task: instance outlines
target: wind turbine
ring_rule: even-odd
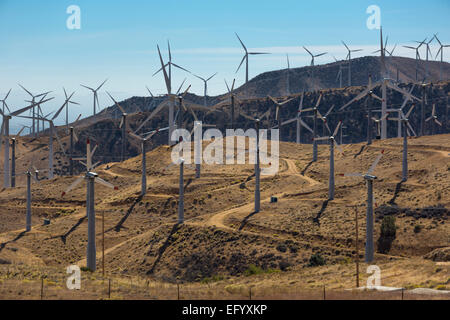
[[[57,133],[57,131],[54,125],[54,121],[59,115],[65,106],[65,104],[64,103],[51,119],[46,118],[50,115],[50,114],[43,117],[37,117],[36,119],[50,123],[49,124],[49,144],[48,142],[49,156],[48,158],[49,162],[48,175],[48,179],[52,179],[54,178],[54,174],[53,165],[54,156],[53,147],[54,139],[55,137],[64,155],[67,156],[64,150],[63,144],[62,143]],[[31,117],[23,116],[18,116],[21,118],[29,118]]]
[[[4,98],[5,99],[0,100],[0,101],[2,104],[2,110],[3,114],[5,114],[7,109],[8,114],[10,111],[10,110],[6,102],[7,99],[12,89],[10,89]]]
[[[81,86],[87,89],[92,91],[93,93],[93,115],[96,115],[97,107],[99,106],[98,95],[98,90],[105,84],[108,79],[107,79],[96,89],[94,89],[92,88],[81,84]]]
[[[290,84],[289,80],[290,72],[290,65],[289,56],[286,52],[287,63],[286,78],[286,95],[290,96]]]
[[[235,33],[245,52],[245,53],[238,68],[237,67],[236,73],[238,72],[240,68],[244,61],[245,59],[246,65],[246,77],[245,84],[249,83],[248,82],[249,74],[249,55],[255,55],[268,54],[270,53],[256,52],[248,52],[247,48],[246,47],[240,38],[237,33]]]
[[[320,112],[319,115],[320,118],[323,122],[323,127],[322,125],[323,130],[322,135],[325,136],[326,134],[326,128],[331,135],[331,131],[328,125],[328,121],[327,117],[329,116],[333,109],[334,109],[335,105],[333,104],[324,116],[320,115]]]
[[[80,105],[79,103],[71,101],[71,97],[75,94],[75,90],[70,96],[68,96],[66,91],[64,87],[63,89],[65,96],[65,113],[66,131],[69,132],[69,119],[68,121],[69,115],[68,111],[70,103],[71,104]]]
[[[377,131],[377,135],[376,139],[379,140],[381,139],[381,125],[384,120],[386,120],[389,115],[389,113],[387,113],[379,119],[378,119],[374,117],[371,118],[372,120],[376,125]]]
[[[430,117],[425,120],[425,122],[429,122],[429,121],[433,120],[434,123],[442,127],[442,123],[441,122],[440,123],[436,114],[436,111],[435,104],[433,104],[432,111],[432,113]],[[434,134],[435,130],[433,129],[434,127],[433,123],[432,126],[431,134]]]
[[[165,69],[165,67],[168,67],[168,74],[167,74],[169,85],[168,87],[171,88],[172,82],[172,66],[176,67],[177,68],[186,72],[191,73],[191,72],[184,68],[172,62],[172,58],[170,44],[168,40],[168,51],[169,59],[167,63],[166,64],[162,64],[162,67],[151,76],[154,76]],[[161,56],[159,49],[159,45],[158,47],[158,51],[160,56]],[[171,92],[170,89],[168,93],[170,96]]]
[[[399,121],[400,120],[402,124],[403,146],[402,170],[402,181],[405,182],[408,180],[408,160],[407,156],[408,150],[407,136],[412,134],[416,135],[410,124],[408,118],[415,106],[416,105],[412,105],[412,106],[405,116],[402,112],[399,116]]]
[[[319,116],[321,117],[318,107],[320,104],[322,98],[322,94],[321,93],[314,107],[312,108],[307,109],[303,110],[304,112],[313,111],[314,115],[313,116],[313,159],[312,161],[315,162],[317,161],[317,142],[315,139],[317,136],[317,119]]]
[[[351,50],[344,41],[341,41],[344,46],[345,46],[348,51],[348,56],[347,54],[348,62],[348,86],[351,86],[352,83],[351,78],[351,54],[355,52],[359,52],[363,50],[361,49],[357,49]]]
[[[102,179],[94,172],[94,168],[100,163],[92,164],[92,158],[96,150],[97,146],[91,151],[89,138],[86,142],[87,150],[86,163],[81,162],[86,166],[87,172],[83,175],[78,177],[62,194],[62,198],[69,192],[77,186],[85,179],[87,182],[87,190],[86,194],[87,198],[86,205],[88,221],[88,233],[87,256],[87,268],[92,271],[96,271],[96,242],[95,238],[96,234],[95,229],[95,182],[115,190],[118,190],[118,188]]]
[[[301,143],[301,128],[302,126],[308,130],[313,134],[313,130],[303,121],[301,117],[301,113],[303,112],[303,108],[304,92],[302,92],[302,93],[297,113],[296,117],[288,120],[282,123],[282,126],[286,125],[295,121],[296,121],[296,143],[299,144]]]
[[[349,173],[342,175],[349,177],[362,177],[366,181],[367,185],[367,202],[366,225],[366,237],[365,258],[365,262],[368,263],[372,262],[374,257],[373,228],[374,227],[373,206],[374,199],[373,192],[373,181],[377,179],[377,177],[373,175],[377,165],[381,159],[384,153],[384,150],[382,150],[380,155],[374,161],[369,169],[366,174],[358,173]]]
[[[167,126],[166,128],[158,129],[148,132],[145,137],[142,137],[133,133],[133,132],[129,131],[130,136],[136,139],[141,143],[142,165],[141,186],[141,195],[145,195],[147,190],[146,163],[146,144],[155,134],[159,132],[168,130],[169,129]]]
[[[439,46],[440,46],[435,58],[436,59],[440,53],[440,63],[441,61],[440,68],[440,81],[442,81],[442,66],[443,62],[444,48],[446,48],[450,47],[450,45],[443,45],[439,39],[438,38],[436,33],[434,36],[439,44]]]
[[[338,61],[334,55],[333,56],[333,57],[336,63],[338,63],[339,67],[339,70],[337,74],[336,81],[336,83],[339,79],[339,88],[342,88],[343,84],[343,71],[345,68],[343,61]]]
[[[326,54],[327,54],[327,52],[318,54],[317,55],[313,55],[305,46],[303,46],[304,50],[306,50],[311,57],[312,58],[310,66],[312,67],[311,70],[311,77],[313,85],[312,84],[312,89],[315,90],[315,81],[314,74],[315,58],[322,56]]]
[[[421,59],[419,50],[422,45],[426,42],[427,38],[425,38],[422,42],[414,41],[420,44],[416,47],[408,46],[403,46],[403,47],[408,49],[415,50],[416,54],[416,73],[415,80],[418,81],[418,73],[419,63],[420,59]]]
[[[277,125],[273,128],[277,127],[280,131],[280,139],[281,141],[281,136],[282,122],[280,119],[280,108],[295,99],[292,99],[294,98],[286,100],[282,102],[280,102],[269,95],[269,98],[276,106],[275,118],[274,119],[277,123]]]
[[[13,116],[17,116],[35,107],[36,105],[41,104],[53,99],[51,98],[44,100],[41,99],[37,104],[36,102],[28,106],[15,111],[11,113],[6,114],[0,111],[0,116],[1,114],[3,119],[2,124],[0,131],[0,140],[4,140],[4,187],[9,189],[10,185],[10,173],[9,150],[9,138],[10,140],[9,131],[9,122]]]
[[[32,115],[33,119],[32,124],[32,134],[35,138],[36,134],[36,129],[37,129],[37,133],[39,133],[39,122],[36,123],[36,122],[35,118],[37,114],[35,109],[36,105],[39,109],[40,105],[41,104],[36,104],[35,107],[32,108]],[[32,97],[32,99],[29,103],[34,104],[36,99],[37,98],[45,96],[50,93],[51,93],[51,91],[36,95],[34,95],[20,84],[18,84],[20,87]],[[37,128],[36,127],[37,124]]]
[[[399,87],[394,83],[392,81],[387,75],[387,69],[386,69],[384,49],[382,28],[380,28],[380,53],[381,69],[382,79],[376,83],[372,83],[371,78],[369,78],[369,83],[366,89],[362,92],[356,97],[339,109],[339,111],[343,111],[347,107],[354,102],[359,100],[366,96],[372,91],[374,87],[381,84],[382,97],[380,98],[373,94],[371,95],[381,101],[381,139],[387,139],[387,123],[386,119],[387,107],[387,88],[389,88],[400,93],[404,95],[409,95],[409,92]],[[411,95],[412,98],[419,101],[421,100]]]
[[[119,129],[121,129],[122,135],[121,158],[121,162],[125,160],[125,153],[127,141],[127,118],[128,114],[125,111],[116,100],[112,97],[110,93],[106,91],[106,92],[111,99],[120,110],[122,113],[121,121],[119,125]]]
[[[175,126],[175,119],[174,115],[175,101],[181,88],[184,83],[184,81],[178,90],[176,94],[172,94],[171,83],[171,79],[168,74],[166,70],[166,66],[173,65],[182,69],[188,72],[188,71],[170,62],[170,61],[166,64],[164,64],[161,54],[160,49],[158,44],[157,47],[161,65],[161,69],[157,71],[157,73],[162,70],[166,86],[168,99],[167,99],[157,106],[152,112],[140,125],[134,132],[136,134],[143,128],[145,124],[149,121],[164,108],[168,106],[169,112],[169,121],[168,128],[169,126],[168,143],[169,145],[173,145],[177,142],[172,140],[172,134],[174,130]],[[210,108],[198,105],[190,102],[189,103],[185,102],[192,108],[198,109],[206,111],[210,111]],[[169,59],[171,59],[170,52],[169,53]]]
[[[194,76],[198,78],[204,82],[204,105],[206,108],[207,104],[207,82],[212,79],[216,74],[217,76],[217,72],[211,76],[210,77],[206,79],[197,75],[194,74]]]
[[[329,175],[329,186],[328,199],[330,200],[334,200],[335,188],[335,182],[334,159],[334,149],[335,145],[336,147],[342,155],[343,151],[339,144],[336,141],[336,137],[340,128],[341,124],[342,126],[342,121],[340,121],[336,127],[335,130],[332,135],[324,137],[316,138],[313,139],[316,141],[321,141],[327,140],[329,141],[330,151]]]

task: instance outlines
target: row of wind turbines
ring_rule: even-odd
[[[227,95],[224,103],[211,107],[202,106],[183,100],[190,86],[181,94],[182,84],[176,93],[172,93],[172,66],[188,71],[172,62],[169,44],[169,60],[165,63],[162,57],[159,46],[157,46],[161,67],[156,73],[162,72],[167,91],[166,99],[152,111],[136,130],[130,130],[127,120],[127,114],[117,101],[108,93],[113,102],[122,111],[122,120],[119,126],[122,131],[122,144],[126,143],[127,135],[141,141],[142,157],[142,196],[146,191],[146,142],[159,132],[169,130],[169,146],[183,141],[171,141],[173,129],[185,127],[184,117],[190,114],[197,123],[196,111],[211,112],[224,112],[219,108],[230,105],[231,124],[234,129],[235,114],[255,122],[255,128],[259,130],[262,119],[270,117],[270,109],[257,118],[251,117],[240,110],[236,112],[235,103],[239,101],[234,92],[234,81]],[[291,99],[283,101],[270,97],[276,108],[275,116],[272,120],[273,128],[297,122],[297,142],[300,143],[300,128],[304,127],[313,133],[313,161],[317,161],[317,141],[328,141],[330,146],[329,200],[333,200],[335,184],[334,149],[342,150],[335,137],[342,128],[341,121],[332,133],[326,119],[332,114],[333,106],[323,117],[318,109],[322,98],[321,94],[313,107],[303,109],[303,95],[302,95],[297,117],[283,122],[280,117],[280,111]],[[398,112],[398,118],[393,119],[402,125],[402,134],[404,138],[403,161],[403,179],[407,180],[407,135],[415,134],[408,119],[415,105],[404,115],[402,109],[387,109],[386,91],[387,87],[406,96],[404,106],[409,101],[423,101],[411,95],[412,90],[408,91],[400,88],[387,77],[386,72],[384,43],[381,29],[380,34],[380,51],[382,66],[383,80],[378,83],[370,83],[362,93],[339,109],[343,110],[355,102],[367,96],[382,101],[381,116],[379,120],[368,115],[368,122],[380,123],[380,139],[386,139],[386,125],[390,112]],[[39,133],[38,123],[49,122],[49,179],[53,179],[53,142],[54,136],[64,151],[53,122],[66,107],[66,124],[67,128],[67,109],[70,103],[77,104],[71,101],[73,93],[68,96],[65,91],[66,100],[50,119],[43,115],[40,106],[53,98],[45,99],[49,92],[34,96],[29,93],[32,98],[30,106],[11,112],[6,104],[7,97],[3,100],[4,106],[1,114],[3,118],[1,134],[5,141],[4,145],[5,163],[4,169],[5,187],[9,187],[9,120],[13,117],[20,117],[33,120],[33,124]],[[95,230],[95,182],[117,190],[115,186],[98,177],[95,169],[100,163],[92,163],[97,146],[92,151],[89,138],[86,143],[86,157],[72,158],[73,151],[70,151],[70,161],[80,161],[86,168],[86,172],[80,176],[63,192],[63,196],[79,185],[83,180],[87,180],[87,193],[88,237],[87,260],[88,268],[92,270],[96,269]],[[347,176],[361,176],[367,181],[368,194],[367,199],[367,216],[368,222],[366,248],[366,261],[373,261],[373,181],[377,178],[372,174],[381,158],[381,154],[374,162],[366,174],[347,174]],[[154,129],[149,132],[142,132],[146,124],[164,109],[169,111],[169,122],[166,128]],[[257,135],[255,174],[255,212],[260,212],[260,166],[259,135]],[[184,194],[183,184],[184,180],[184,160],[180,158],[180,182],[178,222],[184,223],[184,208],[183,204]],[[27,228],[29,232],[31,217],[31,200],[30,181],[33,176],[38,180],[37,175],[39,171],[35,169],[35,176],[30,167],[27,173]],[[83,86],[92,91],[94,98],[93,102],[95,115],[98,107],[98,92],[105,83],[106,79],[98,88]],[[302,118],[302,114],[311,110],[314,123],[312,130]],[[246,53],[238,68],[246,61],[246,80],[248,80],[248,55],[262,53],[248,52],[240,39]],[[317,123],[320,119],[324,123],[322,138],[317,135]],[[382,98],[378,97],[372,92],[376,85],[382,85]],[[433,107],[432,116],[423,121],[438,121]],[[196,177],[200,178],[200,165],[196,166]],[[207,83],[214,75],[206,80],[200,77],[205,83],[205,90],[207,90]],[[29,110],[33,112],[32,116],[21,115]],[[73,127],[69,127],[69,131],[73,139]],[[125,151],[122,147],[122,160],[124,156]],[[371,136],[371,131],[368,135],[368,144]],[[349,57],[352,52],[349,48]]]

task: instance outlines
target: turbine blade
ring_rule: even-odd
[[[379,156],[378,154],[378,156],[372,164],[368,171],[367,170],[367,174],[372,174],[376,168],[376,167],[381,159],[383,155],[384,151],[384,149]]]
[[[95,177],[94,180],[95,182],[112,189],[117,190],[117,187],[116,187],[112,184],[106,181],[99,177]]]
[[[63,196],[69,192],[77,186],[83,181],[84,177],[85,176],[80,176],[62,193],[62,197]]]

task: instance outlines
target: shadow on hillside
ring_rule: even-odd
[[[359,151],[359,152],[354,155],[354,159],[358,157],[360,154],[361,156],[361,154],[364,150],[367,145],[363,145]]]
[[[158,251],[158,255],[149,271],[147,271],[147,274],[153,274],[155,268],[157,264],[158,264],[164,253],[171,243],[172,237],[179,229],[181,225],[178,223],[176,223],[172,228],[168,236],[163,244],[159,249]]]
[[[11,240],[0,244],[0,252],[7,246],[5,245],[15,242],[24,236],[27,232],[28,231],[24,231],[22,232],[15,237],[15,238]]]
[[[143,197],[143,195],[138,196],[136,199],[127,211],[127,212],[116,225],[112,228],[107,230],[107,232],[113,229],[117,232],[121,232],[120,231],[123,227],[123,225],[128,218],[131,214],[137,204],[142,201]]]
[[[393,197],[388,202],[388,204],[394,205],[396,200],[396,199],[398,196],[401,190],[402,184],[406,181],[402,180],[396,185],[396,189],[395,189]]]
[[[253,211],[255,212],[250,213],[249,215],[245,217],[241,223],[240,227],[237,229],[240,231],[244,228],[250,218],[256,214],[258,212]]]
[[[68,236],[78,228],[87,218],[87,216],[84,216],[78,220],[70,229],[69,231],[62,235],[56,236],[49,238],[50,239],[61,238],[62,242],[65,244],[66,244],[66,240]]]
[[[302,175],[304,176],[307,170],[314,162],[315,161],[310,161],[312,162],[309,162],[301,173],[301,175]]]
[[[320,210],[315,218],[313,218],[313,221],[319,225],[320,225],[320,220],[321,216],[326,209],[330,200],[329,199],[325,201],[324,201]]]

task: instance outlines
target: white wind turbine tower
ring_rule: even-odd
[[[148,121],[149,121],[164,108],[168,106],[169,112],[169,121],[168,128],[169,126],[168,145],[173,145],[178,141],[172,141],[172,133],[175,128],[175,119],[174,115],[175,101],[184,83],[184,81],[178,90],[176,94],[172,94],[171,83],[171,79],[167,73],[166,68],[167,65],[173,65],[188,72],[187,70],[180,67],[169,61],[167,64],[164,64],[161,54],[160,49],[158,44],[157,47],[161,65],[161,69],[157,71],[157,73],[162,69],[167,90],[167,94],[168,98],[156,107],[152,112],[140,125],[134,132],[135,134],[141,130]],[[186,104],[194,108],[206,111],[210,110],[209,108],[195,104],[190,102],[186,102]]]
[[[142,136],[137,135],[130,131],[128,132],[130,136],[138,140],[141,144],[142,164],[141,185],[141,194],[142,196],[146,194],[147,189],[146,162],[146,144],[156,133],[168,130],[169,129],[167,126],[166,128],[158,129],[146,133],[145,137],[140,137]]]
[[[35,109],[36,105],[39,109],[40,108],[40,104],[36,104],[35,107],[32,108],[32,115],[33,119],[32,124],[32,134],[35,138],[37,132],[38,133],[39,133],[39,121],[36,121],[35,117],[39,115],[38,112],[37,113]],[[20,84],[18,84],[22,89],[32,97],[32,100],[28,102],[34,104],[36,100],[36,98],[43,97],[44,97],[48,94],[52,92],[51,91],[36,95],[34,95]],[[37,128],[36,127],[37,124]]]
[[[329,134],[330,133],[331,135],[331,130],[328,125],[328,121],[327,117],[329,116],[333,109],[334,109],[335,105],[333,104],[330,108],[325,115],[321,116],[323,115],[318,114],[320,119],[323,121],[322,132],[323,137],[327,136],[326,135],[326,131],[327,129]]]
[[[289,56],[290,55],[286,54],[287,62],[286,79],[286,95],[290,95],[290,78],[289,80],[290,72],[290,65]]]
[[[439,44],[439,46],[440,46],[435,58],[436,59],[439,55],[440,53],[440,63],[441,61],[440,68],[440,81],[442,81],[442,66],[443,62],[444,48],[446,48],[450,47],[450,45],[443,45],[439,39],[438,38],[436,33],[434,36]]]
[[[318,109],[318,107],[320,104],[322,98],[322,94],[321,93],[314,107],[312,108],[307,109],[303,110],[303,112],[314,111],[313,118],[313,160],[311,161],[316,162],[317,160],[317,151],[318,153],[317,146],[317,142],[315,139],[317,136],[317,119],[318,117],[322,117]]]
[[[430,117],[425,120],[425,122],[429,122],[429,121],[433,120],[434,123],[442,127],[442,123],[438,120],[438,118],[436,114],[436,111],[435,104],[433,104],[432,111],[432,113]],[[435,130],[433,129],[434,127],[433,123],[431,129],[431,134],[434,134]]]
[[[315,90],[316,88],[316,86],[314,74],[315,58],[322,56],[326,54],[327,54],[327,52],[318,54],[317,55],[313,55],[305,46],[303,46],[304,50],[306,50],[311,57],[312,58],[310,66],[312,67],[311,70],[312,88],[312,90]]]
[[[387,112],[390,113],[394,112],[397,113],[397,118],[395,118],[398,123],[398,132],[397,136],[398,138],[402,137],[402,121],[401,121],[404,108],[409,101],[414,102],[414,99],[412,95],[412,91],[414,90],[415,84],[412,85],[412,86],[405,96],[405,98],[400,108],[396,109],[387,109]],[[394,118],[390,118],[387,120],[394,120]],[[379,112],[382,110],[373,110]]]
[[[280,139],[281,141],[281,136],[282,122],[280,119],[280,111],[281,107],[282,107],[293,100],[294,100],[293,98],[280,102],[275,99],[269,95],[269,98],[276,106],[275,118],[273,119],[278,123],[272,128],[278,127],[278,128],[280,131]]]
[[[410,49],[415,51],[416,55],[416,64],[415,77],[415,81],[418,81],[418,75],[419,63],[420,59],[421,59],[419,50],[424,43],[426,42],[427,38],[425,38],[422,42],[414,41],[420,44],[416,47],[408,46],[402,46],[405,48]]]
[[[171,140],[172,132],[175,130],[174,125],[174,118],[175,98],[172,94],[172,66],[189,73],[191,72],[184,68],[172,62],[172,57],[171,53],[170,44],[168,40],[168,54],[169,58],[168,63],[164,64],[159,47],[157,44],[158,52],[161,64],[161,68],[153,74],[153,76],[157,74],[162,71],[164,76],[165,81],[167,90],[169,109],[169,124],[168,145],[173,145],[175,142]],[[168,70],[165,70],[167,66]]]
[[[373,181],[377,179],[373,174],[377,165],[381,159],[384,152],[384,149],[379,156],[375,160],[372,164],[366,174],[358,173],[349,173],[342,175],[349,177],[362,177],[366,181],[367,185],[367,202],[366,225],[366,237],[365,258],[365,262],[368,263],[372,262],[374,257],[374,247],[373,236],[374,228],[373,205],[374,200],[373,189]]]
[[[49,166],[47,172],[48,170],[48,179],[53,179],[54,177],[53,163],[54,157],[54,150],[53,146],[54,142],[54,138],[56,138],[62,152],[63,152],[64,156],[67,156],[64,149],[63,145],[57,133],[57,131],[54,125],[54,121],[58,116],[63,109],[65,105],[64,103],[51,119],[46,118],[50,115],[50,114],[43,117],[38,117],[36,118],[37,120],[44,121],[49,123],[49,140],[48,147],[49,151],[48,162]],[[20,118],[24,118],[31,119],[31,117],[23,116],[19,116]]]
[[[9,149],[10,146],[9,143],[10,136],[9,131],[9,122],[12,117],[18,116],[23,113],[31,109],[39,104],[41,104],[53,99],[54,98],[50,98],[45,100],[41,100],[28,106],[10,113],[6,114],[0,110],[0,115],[2,115],[2,125],[0,131],[0,140],[3,140],[4,144],[4,187],[9,189],[10,185],[10,165],[9,158],[10,160]]]
[[[127,138],[127,118],[128,114],[125,111],[119,104],[111,95],[110,93],[106,91],[106,92],[111,99],[120,110],[122,113],[121,121],[119,125],[119,129],[121,129],[122,134],[121,157],[121,161],[125,161],[125,154]]]
[[[68,96],[66,91],[64,87],[63,89],[65,96],[66,101],[65,104],[65,116],[66,128],[67,134],[69,131],[69,122],[68,117],[69,119],[69,114],[68,109],[69,111],[69,105],[71,104],[80,105],[79,103],[71,101],[71,97],[76,93],[74,92],[69,96]]]
[[[93,93],[93,115],[96,115],[97,109],[99,107],[98,94],[98,90],[105,84],[108,79],[107,79],[96,89],[94,89],[92,88],[81,84],[81,86],[87,89],[92,91]]]
[[[359,52],[363,50],[361,49],[357,49],[351,50],[344,41],[341,41],[344,46],[345,46],[348,51],[348,56],[347,54],[348,62],[348,86],[350,86],[352,85],[351,76],[351,54],[355,52]]]
[[[408,180],[408,147],[407,136],[412,134],[416,135],[414,131],[409,122],[408,118],[415,106],[416,105],[412,105],[412,106],[406,115],[402,113],[399,115],[399,120],[401,121],[402,125],[403,147],[402,169],[402,181],[405,182]],[[398,119],[394,119],[394,120],[398,120]]]
[[[335,188],[335,181],[334,158],[334,147],[336,146],[341,154],[343,154],[343,151],[339,144],[336,141],[336,137],[340,128],[341,124],[342,126],[342,121],[340,121],[336,127],[335,130],[331,136],[322,137],[318,138],[315,138],[316,141],[321,141],[327,140],[329,141],[330,151],[329,175],[329,186],[328,199],[330,200],[334,200]]]
[[[96,237],[95,226],[95,182],[115,190],[119,188],[98,177],[98,174],[93,171],[95,167],[100,163],[98,162],[93,165],[92,162],[92,158],[97,146],[91,151],[89,138],[87,141],[87,150],[86,163],[81,162],[86,166],[87,172],[83,175],[79,177],[62,193],[62,197],[81,183],[85,178],[87,183],[87,190],[86,194],[87,198],[86,205],[88,221],[88,234],[87,257],[87,268],[92,271],[96,271],[96,242],[95,235]]]
[[[217,76],[217,72],[211,76],[210,77],[206,79],[197,75],[194,74],[194,76],[198,78],[204,82],[204,105],[206,108],[207,104],[207,85],[208,81],[210,81],[216,74]]]
[[[238,72],[240,68],[244,61],[245,59],[246,65],[246,77],[245,84],[247,84],[249,79],[249,55],[257,55],[268,54],[270,53],[256,52],[248,52],[248,50],[240,38],[237,33],[235,33],[243,48],[245,52],[245,53],[238,68],[237,67],[236,73]]]
[[[387,89],[388,87],[393,90],[401,93],[406,96],[411,94],[405,90],[400,88],[387,76],[387,72],[385,62],[385,52],[383,42],[383,37],[382,28],[380,28],[380,48],[381,72],[382,78],[379,82],[372,83],[371,78],[369,78],[369,84],[366,89],[362,92],[356,97],[339,109],[339,111],[342,111],[351,104],[356,101],[358,101],[372,92],[374,87],[381,84],[382,97],[380,98],[373,94],[371,95],[381,100],[382,105],[381,106],[381,139],[387,139],[387,122],[386,118],[387,110]],[[418,101],[422,101],[421,100],[411,95],[412,98]]]
[[[342,88],[343,84],[343,71],[345,68],[343,61],[338,61],[334,55],[333,56],[335,62],[339,64],[339,70],[337,74],[336,81],[336,83],[339,79],[339,88]]]
[[[381,139],[381,125],[384,120],[386,120],[389,115],[389,113],[386,113],[386,114],[379,119],[378,119],[374,117],[371,118],[372,120],[376,125],[377,133],[377,137],[376,137],[378,140]]]
[[[313,130],[303,121],[301,117],[301,113],[303,112],[303,108],[304,92],[302,92],[302,93],[297,113],[296,117],[288,120],[282,123],[282,126],[286,125],[295,121],[296,123],[296,143],[299,144],[301,143],[301,128],[302,126],[308,130],[313,134]]]
[[[3,114],[6,114],[6,109],[9,114],[10,110],[6,102],[7,99],[12,89],[10,89],[4,98],[1,100],[0,101],[2,104],[2,110]]]

